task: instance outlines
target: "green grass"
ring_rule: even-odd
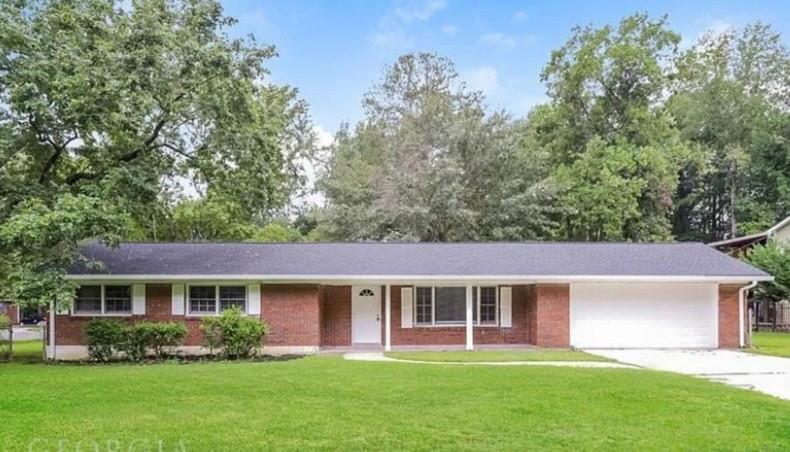
[[[501,362],[524,361],[611,361],[606,358],[578,351],[566,350],[538,349],[534,350],[470,351],[444,351],[440,352],[422,351],[396,352],[386,352],[386,356],[397,359],[432,362]]]
[[[28,340],[24,341],[15,341],[13,344],[13,360],[16,362],[33,362],[42,361],[43,357],[43,345],[41,340]]]
[[[790,358],[790,333],[784,332],[754,332],[752,336],[752,340],[753,348],[750,350],[756,353]]]
[[[345,361],[337,357],[314,357],[284,362],[133,365],[84,365],[0,364],[2,392],[0,399],[0,450],[27,450],[32,441],[34,450],[76,450],[93,450],[94,441],[101,450],[145,449],[160,450],[210,450],[401,449],[526,450],[549,449],[582,450],[787,450],[790,446],[790,402],[686,376],[642,370],[535,367],[442,366],[401,363]]]

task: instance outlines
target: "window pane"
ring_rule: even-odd
[[[190,286],[189,291],[189,307],[190,313],[212,313],[216,311],[215,286]]]
[[[496,287],[481,287],[480,290],[480,311],[481,323],[497,323]]]
[[[459,323],[465,322],[466,316],[466,287],[436,287],[436,306],[435,308],[436,322]]]
[[[131,313],[132,307],[132,291],[131,286],[109,286],[105,286],[105,312],[110,313]]]
[[[94,286],[82,286],[77,289],[76,293],[76,297],[74,305],[74,313],[101,313],[101,287],[99,284]]]
[[[245,311],[246,293],[246,286],[223,286],[219,288],[220,304],[220,310],[222,311],[232,307],[238,307],[241,311]]]
[[[432,287],[416,287],[416,323],[425,323],[430,324],[432,321],[432,311],[431,307],[432,297]]]

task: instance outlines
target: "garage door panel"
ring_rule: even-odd
[[[666,284],[573,284],[571,288],[571,345],[583,348],[630,348],[651,347],[655,348],[672,347],[692,348],[717,346],[717,319],[716,286],[710,284],[698,285]]]

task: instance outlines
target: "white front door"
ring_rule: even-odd
[[[381,299],[379,286],[352,286],[352,342],[356,344],[381,344]]]

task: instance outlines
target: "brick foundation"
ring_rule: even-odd
[[[570,346],[570,286],[566,284],[551,284],[549,285],[539,285],[531,286],[527,297],[528,301],[528,307],[529,343],[541,347],[547,347],[566,348]]]

